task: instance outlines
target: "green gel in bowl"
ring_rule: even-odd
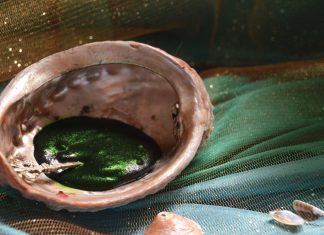
[[[35,157],[39,164],[46,162],[51,164],[80,161],[83,165],[65,171],[61,173],[49,174],[48,177],[66,186],[91,191],[101,191],[111,189],[115,187],[135,180],[142,177],[149,172],[154,164],[161,157],[161,150],[154,140],[139,130],[131,126],[118,121],[107,119],[101,119],[86,117],[74,117],[63,119],[44,127],[34,138],[35,153]]]

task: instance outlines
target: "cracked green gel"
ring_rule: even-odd
[[[133,127],[118,121],[106,119],[101,119],[86,117],[73,117],[60,120],[45,127],[35,136],[34,141],[35,151],[34,155],[39,164],[46,162],[49,164],[80,161],[84,164],[80,166],[60,173],[47,175],[52,179],[66,186],[85,190],[98,191],[107,190],[137,179],[148,173],[158,158],[162,155],[159,147],[154,140],[139,130]]]

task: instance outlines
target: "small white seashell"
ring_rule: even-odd
[[[305,220],[301,217],[297,215],[290,211],[286,210],[274,210],[269,212],[269,213],[272,217],[272,218],[279,222],[287,225],[291,225],[296,226],[301,225],[305,223]]]

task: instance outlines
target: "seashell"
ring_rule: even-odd
[[[199,147],[209,136],[212,129],[213,119],[212,106],[203,83],[197,73],[184,62],[156,48],[136,42],[114,41],[107,41],[83,45],[51,55],[24,69],[14,78],[0,95],[0,181],[17,189],[26,197],[43,202],[55,210],[66,209],[70,211],[94,211],[126,204],[161,190],[187,166],[195,155]],[[162,157],[153,166],[150,173],[139,179],[109,190],[99,191],[88,191],[60,185],[45,174],[51,172],[60,172],[68,166],[39,165],[34,156],[33,138],[44,126],[57,120],[76,116],[84,116],[96,118],[108,118],[123,122],[141,130],[158,144],[162,152]],[[77,167],[77,162],[69,167]]]
[[[269,213],[272,217],[274,219],[277,221],[286,225],[298,226],[304,224],[305,222],[305,220],[299,216],[290,211],[286,210],[282,210],[278,209],[280,210],[274,210],[269,212]]]
[[[200,235],[204,234],[202,230],[200,225],[195,222],[194,221],[171,212],[160,212],[154,219],[152,223],[145,229],[144,234],[145,235]]]
[[[308,203],[298,200],[294,200],[293,203],[293,207],[294,209],[297,213],[299,215],[303,218],[309,221],[312,221],[317,219],[320,217],[324,217],[324,211]]]

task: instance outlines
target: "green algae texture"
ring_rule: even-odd
[[[117,186],[134,180],[146,174],[161,154],[160,150],[154,140],[135,128],[121,122],[107,119],[98,119],[86,117],[73,117],[55,122],[43,128],[34,138],[35,154],[36,159],[40,163],[46,162],[52,164],[79,161],[84,165],[56,174],[51,174],[49,177],[66,186],[85,190],[98,191],[110,189]]]

